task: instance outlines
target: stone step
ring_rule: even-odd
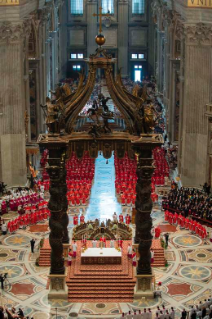
[[[124,294],[131,294],[132,292],[132,287],[128,287],[127,285],[124,287],[110,287],[109,285],[106,287],[83,287],[83,294],[89,294],[108,293],[112,294],[120,292]],[[71,289],[70,294],[74,293],[75,294],[81,294],[82,292],[82,287],[78,287],[72,286]]]
[[[83,286],[86,290],[87,288],[89,289],[91,288],[91,284],[92,284],[92,288],[98,287],[99,289],[99,283],[94,283],[76,282],[67,282],[67,285],[75,288],[79,287],[79,288]],[[105,282],[101,282],[101,287],[108,287],[108,283],[110,284],[110,287],[108,288],[113,288],[113,287],[117,289],[117,282]],[[118,284],[121,290],[124,287],[126,287],[126,283],[120,282]],[[127,282],[128,287],[130,286],[134,287],[135,286],[135,282],[130,281],[130,282],[131,283]]]
[[[94,303],[92,302],[99,303],[116,302],[120,302],[121,299],[121,302],[133,302],[133,298],[132,296],[127,298],[128,297],[124,297],[122,298],[121,296],[117,297],[112,297],[112,296],[110,297],[102,297],[96,298],[98,297],[93,297],[92,299],[87,297],[82,298],[80,297],[68,297],[68,301],[70,302],[81,303],[87,303],[89,302]]]
[[[68,293],[68,298],[76,298],[74,297],[86,298],[84,297],[92,298],[92,299],[96,297],[97,298],[106,298],[110,299],[112,297],[125,298],[127,297],[132,298],[134,294],[134,291],[130,292],[132,293],[126,292],[125,294],[125,291],[120,291],[120,293],[114,292],[108,292],[107,290],[103,292],[98,291],[96,292],[90,292],[89,294],[89,290],[87,294],[81,291],[77,292],[74,292],[73,296],[72,293]]]
[[[134,279],[130,278],[115,280],[111,280],[103,278],[101,279],[92,279],[94,278],[88,279],[81,278],[79,279],[68,279],[67,281],[67,285],[71,285],[70,286],[76,283],[78,284],[79,283],[89,283],[90,285],[94,283],[99,283],[97,284],[106,283],[114,283],[114,284],[116,283],[117,285],[121,283],[126,284],[126,283],[129,284],[137,282]]]

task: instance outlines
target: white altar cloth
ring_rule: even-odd
[[[120,257],[122,256],[122,252],[117,250],[118,249],[112,248],[88,248],[83,252],[81,253],[81,257]]]

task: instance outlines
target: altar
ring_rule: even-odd
[[[114,248],[89,248],[85,250],[85,251],[81,253],[81,264],[121,264],[121,262],[122,252]]]

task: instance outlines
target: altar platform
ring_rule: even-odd
[[[83,252],[81,254],[81,264],[85,265],[100,264],[121,264],[122,256],[122,252],[117,250],[116,248],[88,248]]]

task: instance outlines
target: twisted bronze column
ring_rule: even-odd
[[[137,275],[152,275],[151,262],[151,255],[150,250],[152,243],[152,237],[151,233],[152,223],[151,212],[153,206],[151,196],[151,178],[154,171],[152,154],[152,150],[156,147],[162,144],[162,139],[159,135],[142,134],[139,140],[132,142],[132,147],[135,153],[137,161],[137,169],[136,173],[138,177],[136,187],[136,200],[135,204],[136,212],[135,222],[136,226],[135,240],[135,244],[139,244],[138,250],[140,257],[138,262],[137,271]]]
[[[67,190],[66,181],[65,158],[65,153],[63,152],[60,158],[49,158],[49,165],[50,165],[47,169],[50,179],[50,190],[49,188],[50,196],[50,200],[48,204],[51,214],[49,221],[50,232],[49,239],[50,244],[51,248],[51,265],[50,274],[64,274],[65,272],[63,253],[63,242],[68,242],[68,232],[67,228],[68,222],[68,217],[66,213],[68,205],[66,196]]]

